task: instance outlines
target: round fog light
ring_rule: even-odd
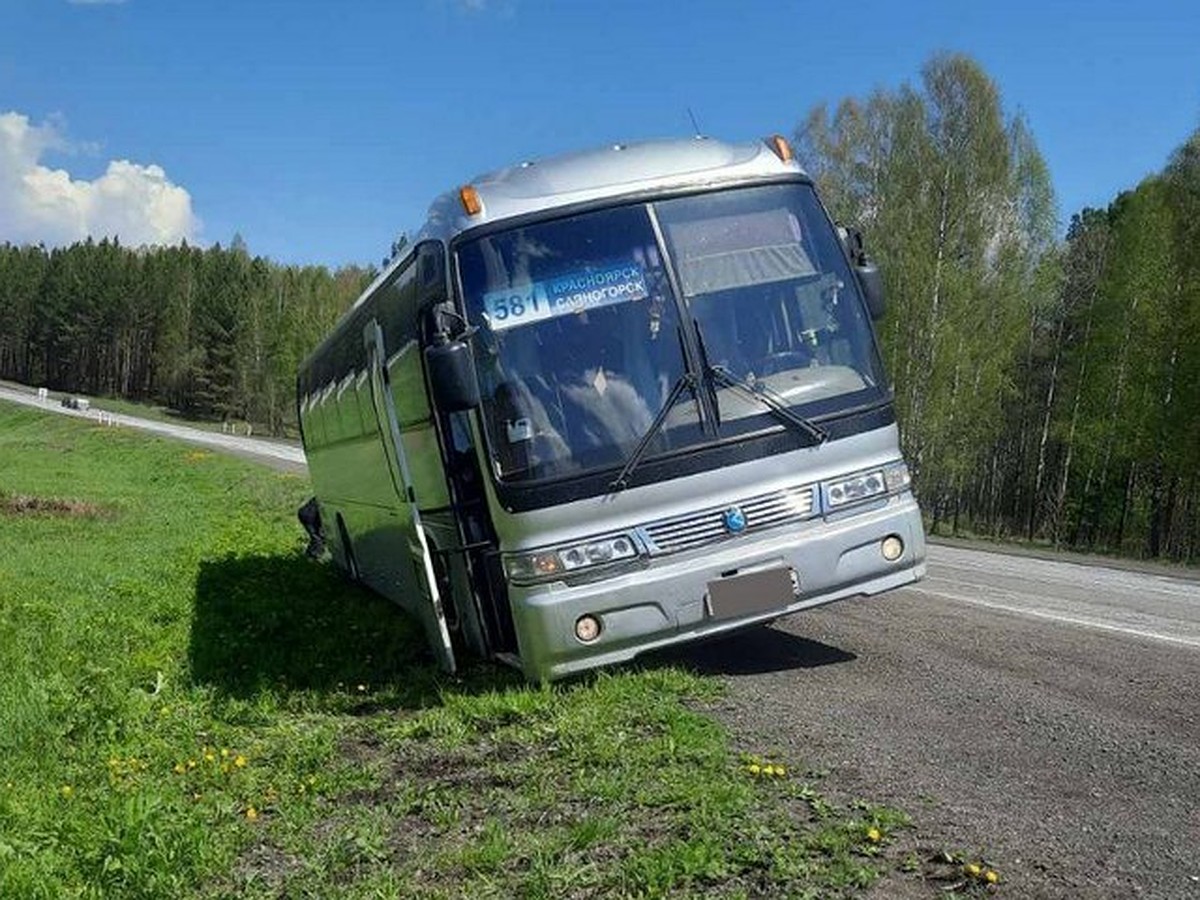
[[[881,546],[881,551],[884,558],[890,562],[899,559],[904,550],[904,544],[900,537],[892,534],[883,540]]]
[[[601,630],[601,626],[599,620],[591,615],[583,615],[575,622],[575,635],[580,642],[589,643],[594,641],[599,637]]]

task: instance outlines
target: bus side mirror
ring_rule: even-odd
[[[886,309],[886,300],[882,277],[878,268],[872,263],[865,260],[863,264],[856,264],[854,268],[860,284],[872,320],[879,320],[884,316]]]
[[[472,349],[467,342],[459,340],[446,340],[427,347],[425,351],[426,366],[434,400],[439,408],[447,412],[465,411],[477,407],[481,399]]]
[[[849,257],[863,293],[871,318],[876,321],[882,318],[886,310],[885,292],[881,275],[877,267],[867,258],[862,235],[860,231],[839,226],[837,230]]]

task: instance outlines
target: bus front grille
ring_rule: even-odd
[[[652,554],[666,554],[697,548],[709,543],[734,537],[741,534],[808,518],[814,514],[814,493],[811,484],[760,495],[721,507],[657,522],[644,527],[643,531]],[[745,528],[736,530],[726,525],[726,513],[736,508],[745,518]]]

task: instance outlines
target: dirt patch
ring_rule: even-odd
[[[320,845],[339,841],[358,807],[387,808],[393,817],[372,863],[397,869],[424,868],[423,878],[451,894],[463,882],[482,875],[520,881],[537,862],[527,849],[511,849],[490,859],[480,853],[496,822],[504,822],[506,830],[518,834],[565,830],[601,817],[621,821],[619,838],[606,836],[563,852],[562,866],[619,867],[635,847],[656,846],[688,835],[661,821],[655,810],[630,804],[570,795],[565,787],[549,802],[532,802],[527,795],[533,782],[554,769],[555,744],[498,740],[494,729],[485,728],[485,735],[474,744],[450,748],[420,738],[399,743],[385,742],[372,735],[358,735],[341,741],[339,756],[375,770],[377,782],[373,787],[350,791],[333,800],[327,817],[317,822],[311,831]],[[590,888],[581,891],[567,890],[560,896],[575,898],[599,896]],[[360,861],[347,865],[346,880],[354,879]]]
[[[302,861],[271,843],[264,841],[253,845],[243,852],[236,862],[233,872],[235,883],[255,882],[263,885],[272,891],[277,891],[286,883],[288,879],[303,869]]]
[[[518,776],[501,770],[515,752],[530,753],[529,748],[484,742],[478,745],[446,750],[417,741],[399,748],[387,746],[375,736],[365,735],[344,740],[340,746],[339,755],[361,767],[375,767],[379,776],[379,786],[350,791],[340,799],[345,804],[365,803],[372,804],[389,803],[416,790],[420,792],[451,792],[477,798],[489,789],[518,790],[524,781]]]
[[[99,505],[75,499],[49,498],[25,495],[0,495],[0,515],[21,516],[25,515],[70,517],[79,518],[96,518],[108,515],[110,511]]]

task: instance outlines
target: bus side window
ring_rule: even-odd
[[[384,331],[385,353],[389,359],[417,336],[415,283],[415,267],[410,264],[388,287],[383,297],[381,319]]]

